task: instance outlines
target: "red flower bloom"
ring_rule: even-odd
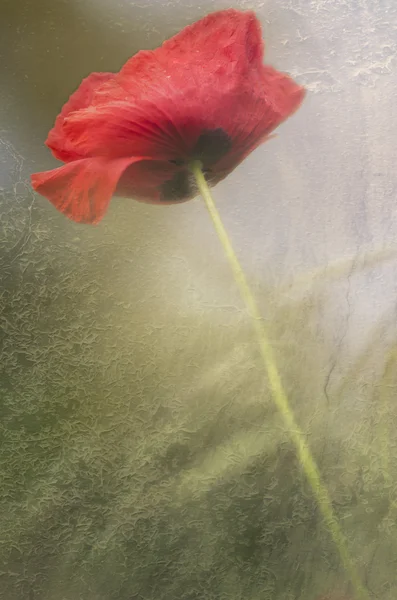
[[[198,192],[188,165],[193,159],[201,160],[208,181],[212,186],[222,180],[280,124],[298,108],[304,96],[304,90],[285,75],[263,64],[263,47],[260,24],[254,13],[230,9],[214,13],[186,28],[154,51],[141,51],[127,62],[118,74],[94,73],[85,79],[63,108],[45,142],[56,158],[67,164],[54,170],[32,175],[33,188],[47,198],[62,212],[76,222],[96,223],[103,217],[113,195],[130,197],[140,201],[159,204],[171,204],[192,199]]]

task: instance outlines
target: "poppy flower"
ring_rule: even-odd
[[[93,73],[86,78],[62,109],[46,141],[54,156],[66,164],[53,170],[32,175],[32,188],[52,202],[55,207],[76,222],[97,223],[103,218],[112,196],[129,197],[139,201],[157,204],[172,204],[186,201],[198,195],[198,189],[188,165],[194,160],[200,160],[208,184],[214,185],[225,178],[248,154],[269,138],[272,131],[298,108],[304,96],[304,90],[286,75],[263,63],[264,48],[259,21],[253,12],[230,9],[210,14],[201,20],[187,27],[154,51],[141,51],[126,62],[119,73]]]

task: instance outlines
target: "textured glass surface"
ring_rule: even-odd
[[[63,103],[86,75],[93,71],[115,71],[140,48],[152,48],[204,14],[231,6],[226,0],[131,2],[127,0],[0,0],[0,597],[9,600],[281,600],[354,599],[354,592],[296,457],[290,437],[272,402],[251,325],[202,200],[165,208],[114,199],[103,222],[97,227],[75,225],[30,190],[29,173],[57,166],[43,142]],[[277,138],[260,148],[214,190],[217,205],[260,305],[290,402],[318,463],[357,570],[372,599],[397,599],[396,413],[397,165],[397,6],[394,0],[270,0],[262,2],[234,1],[235,8],[254,9],[263,24],[267,61],[290,74],[309,91],[300,111],[279,129]]]

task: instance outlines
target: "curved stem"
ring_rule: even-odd
[[[274,403],[281,414],[290,436],[295,446],[303,470],[308,480],[319,507],[324,520],[338,549],[342,564],[352,583],[357,599],[369,600],[369,595],[362,583],[348,549],[347,542],[334,513],[328,492],[321,480],[320,472],[308,445],[304,434],[297,423],[285,392],[277,366],[256,301],[251,291],[241,266],[236,256],[213,199],[204,175],[200,161],[191,162],[190,168],[195,177],[200,193],[204,200],[221,243],[228,258],[237,284],[247,309],[250,314],[259,345],[261,354],[271,390]]]

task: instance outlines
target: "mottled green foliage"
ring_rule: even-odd
[[[184,260],[179,259],[182,241],[163,230],[163,216],[146,208],[134,212],[135,221],[109,218],[99,230],[78,228],[54,216],[51,207],[26,209],[27,188],[20,183],[2,226],[1,316],[0,595],[7,600],[257,600],[311,600],[330,591],[350,593],[336,548],[323,524],[284,427],[272,404],[251,328],[222,255],[203,270],[193,245],[187,246]],[[393,502],[396,472],[395,336],[391,327],[394,317],[380,316],[366,346],[346,352],[355,277],[364,276],[358,266],[321,278],[309,278],[304,285],[278,288],[269,277],[266,289],[254,285],[294,411],[317,459],[354,560],[373,598],[395,600],[397,563],[396,506]],[[153,218],[153,242],[145,239],[143,224]],[[335,301],[339,311],[335,328],[328,319]],[[368,276],[379,266],[371,264]]]

